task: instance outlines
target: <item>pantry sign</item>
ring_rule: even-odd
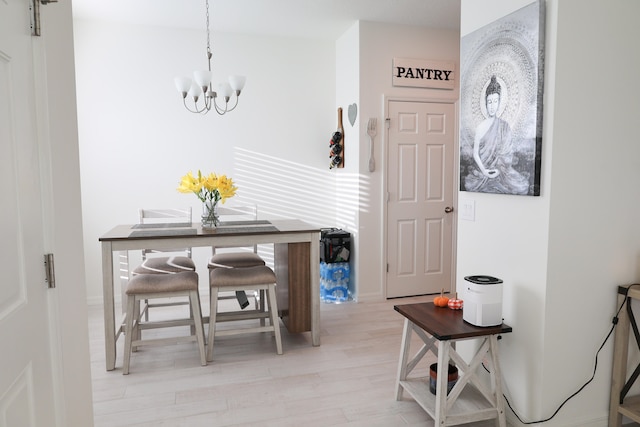
[[[455,85],[454,74],[455,66],[455,62],[451,61],[439,61],[415,59],[397,58],[393,58],[393,75],[392,80],[393,86],[445,89],[454,89]]]

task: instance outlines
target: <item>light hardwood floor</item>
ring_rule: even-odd
[[[395,400],[395,385],[403,322],[404,318],[392,309],[394,305],[433,300],[431,296],[377,302],[336,304],[321,304],[321,347],[311,347],[309,333],[290,335],[282,325],[283,355],[276,355],[274,338],[269,334],[252,334],[217,338],[213,362],[201,367],[195,343],[143,348],[132,356],[130,375],[122,376],[122,352],[124,339],[119,340],[115,371],[107,372],[105,368],[102,311],[101,307],[91,306],[89,310],[95,426],[209,426],[325,427],[330,426],[368,427],[377,426],[433,426],[433,421],[408,395],[400,402]],[[421,362],[417,369],[426,373],[433,358]],[[494,421],[475,423],[474,427],[495,426]],[[412,346],[413,354],[421,342],[416,338]],[[207,299],[203,298],[203,311],[208,315]]]

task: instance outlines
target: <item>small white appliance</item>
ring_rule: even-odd
[[[464,291],[463,320],[475,326],[483,327],[496,326],[502,324],[502,298],[503,280],[494,277],[481,275],[468,276],[463,279],[466,281]]]

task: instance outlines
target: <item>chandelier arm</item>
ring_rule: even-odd
[[[216,103],[216,98],[213,98],[213,104],[217,113],[220,115],[223,115],[234,110],[237,106],[239,102],[239,98],[237,95],[233,107],[229,108],[229,104],[228,101],[225,101],[225,105],[224,109],[218,106],[217,101]]]
[[[194,103],[194,105],[196,108],[195,110],[190,108],[187,103],[186,100],[186,98],[183,98],[183,104],[186,109],[190,112],[194,113],[198,113],[199,111],[197,109],[197,104]]]
[[[225,109],[220,108],[217,103],[216,98],[213,98],[212,101],[213,107],[214,105],[215,110],[219,115],[223,115],[227,113],[228,111],[226,107],[226,102],[225,105]]]
[[[209,106],[205,105],[202,109],[199,108],[197,103],[195,101],[194,104],[194,109],[190,108],[186,101],[186,98],[183,99],[183,104],[186,109],[190,112],[195,113],[205,113],[209,111],[210,107],[210,104]]]
[[[204,102],[204,110],[205,108],[207,112],[208,111],[211,109],[211,99],[205,94],[204,98],[203,96]]]
[[[230,108],[228,108],[228,102],[227,105],[226,112],[230,112],[234,110],[238,105],[239,101],[239,97],[237,96],[236,95],[234,106]]]

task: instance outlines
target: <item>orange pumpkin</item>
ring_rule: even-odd
[[[458,298],[457,293],[456,291],[455,298],[449,300],[448,302],[448,306],[450,309],[454,309],[457,310],[462,309],[463,305],[463,300],[459,299]]]
[[[435,297],[433,302],[435,306],[440,307],[446,307],[448,306],[449,298],[445,296],[444,295],[444,289],[442,289],[441,292],[440,296]]]

